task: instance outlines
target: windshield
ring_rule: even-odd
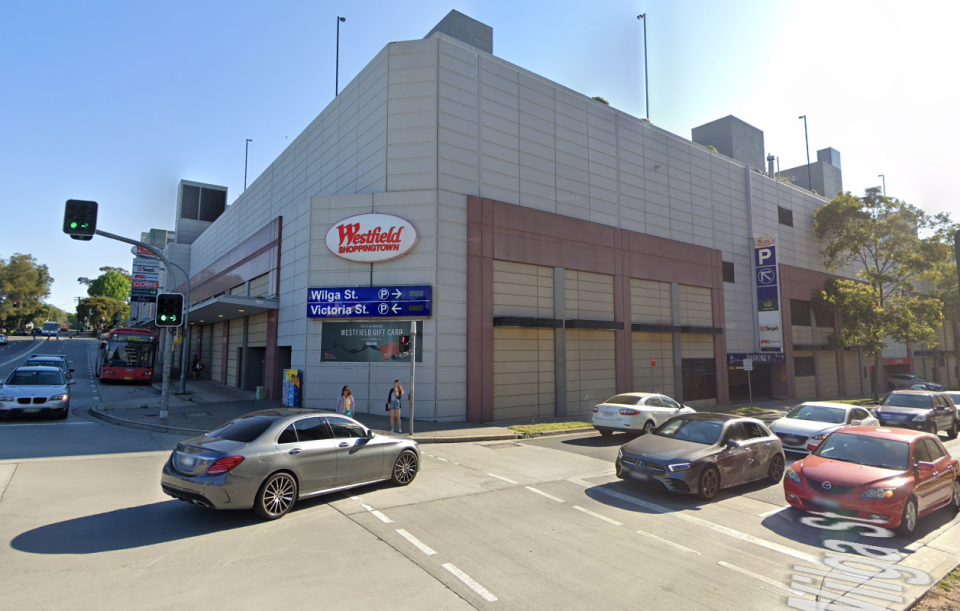
[[[232,441],[243,442],[251,442],[258,438],[276,420],[273,418],[255,417],[245,417],[234,420],[228,423],[215,431],[208,433],[208,436]]]
[[[881,406],[904,407],[930,409],[932,405],[932,397],[928,395],[894,394],[890,394],[881,401]]]
[[[617,395],[604,402],[607,404],[622,405],[628,405],[632,406],[636,405],[641,398],[636,396],[628,395]]]
[[[845,421],[846,413],[845,409],[813,405],[802,405],[796,407],[785,416],[788,418],[837,424],[841,424]]]
[[[676,418],[669,421],[654,431],[654,435],[708,445],[716,444],[723,429],[723,423],[715,421],[691,420],[680,418]]]
[[[59,324],[55,322],[47,322],[43,324],[42,330],[47,331],[58,331],[60,328]]]
[[[48,385],[64,385],[65,383],[62,372],[56,371],[39,371],[17,370],[11,374],[6,383],[8,385],[17,386]]]
[[[152,368],[154,355],[152,337],[137,341],[128,341],[112,339],[107,342],[104,357],[104,365],[116,367]]]
[[[814,455],[835,460],[868,466],[899,470],[907,470],[910,446],[907,442],[884,439],[838,432],[831,435],[815,450]]]
[[[52,367],[56,367],[64,371],[66,368],[65,364],[61,361],[55,360],[38,360],[30,359],[24,363],[24,366],[35,366]]]

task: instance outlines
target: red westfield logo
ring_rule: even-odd
[[[339,224],[337,228],[339,233],[340,243],[339,253],[366,252],[376,252],[399,251],[403,226],[398,229],[395,225],[386,232],[381,227],[377,227],[364,233],[360,233],[360,223]]]
[[[365,213],[346,218],[330,226],[325,237],[326,246],[333,254],[350,261],[371,263],[392,260],[409,252],[417,243],[417,230],[410,222],[398,216],[381,213]]]

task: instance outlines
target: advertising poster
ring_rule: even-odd
[[[783,352],[783,336],[780,309],[779,275],[776,238],[772,236],[755,237],[754,246],[754,265],[755,275],[753,282],[756,291],[758,311],[757,315],[759,352]]]
[[[325,321],[322,326],[321,339],[321,362],[362,362],[369,363],[410,362],[410,355],[400,353],[399,340],[401,335],[410,335],[411,321],[369,322],[333,322]],[[418,331],[416,345],[416,354],[417,362],[422,362],[422,333],[423,323],[418,323]]]
[[[281,399],[283,407],[300,407],[301,373],[299,369],[283,369],[283,376],[282,395]]]

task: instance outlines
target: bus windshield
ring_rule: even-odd
[[[42,331],[47,332],[57,332],[61,329],[59,323],[55,322],[45,322],[42,327]]]
[[[140,336],[131,334],[129,335],[117,335],[107,339],[104,357],[104,364],[113,367],[153,368],[154,349],[153,336],[146,335]]]

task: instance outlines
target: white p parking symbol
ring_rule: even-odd
[[[758,261],[757,265],[764,265],[766,260],[772,258],[773,254],[771,248],[763,248],[757,250]]]

